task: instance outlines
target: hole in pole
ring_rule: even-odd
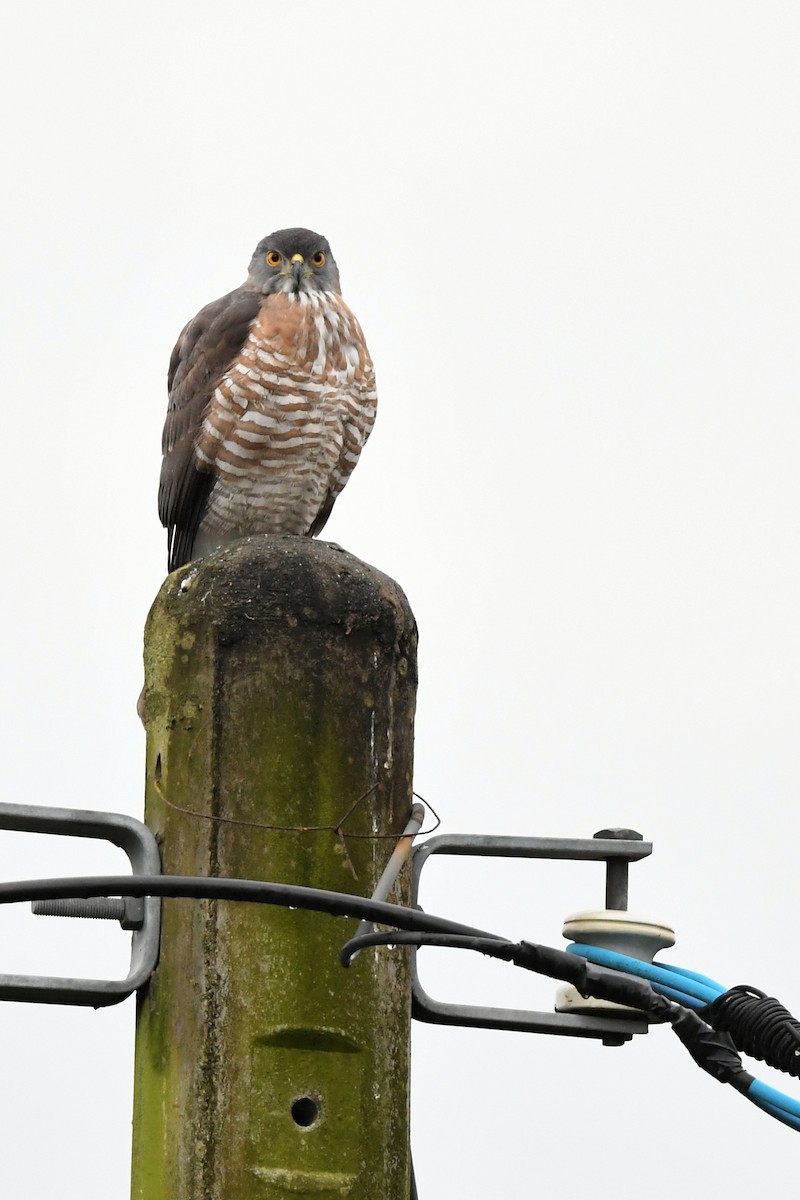
[[[315,1100],[311,1097],[306,1095],[300,1097],[294,1101],[291,1107],[291,1114],[292,1118],[297,1125],[302,1128],[309,1128],[316,1122],[319,1116],[319,1106]]]

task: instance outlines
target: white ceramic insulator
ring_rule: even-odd
[[[592,910],[572,915],[565,920],[562,934],[570,941],[603,948],[651,963],[654,956],[659,950],[673,946],[675,942],[675,931],[666,923],[618,910]],[[556,1011],[588,1015],[627,1015],[640,1011],[608,1001],[585,998],[570,984],[559,989],[556,998]]]

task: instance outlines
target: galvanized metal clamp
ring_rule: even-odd
[[[41,915],[88,917],[118,920],[122,928],[132,932],[130,969],[126,979],[118,980],[0,974],[0,1000],[79,1005],[98,1007],[119,1003],[145,983],[157,964],[159,949],[161,900],[157,897],[135,898],[122,897],[87,900],[34,901],[33,911]],[[0,803],[0,830],[40,833],[107,840],[127,853],[134,875],[156,875],[161,873],[160,853],[155,837],[146,825],[127,815],[61,808]]]
[[[542,838],[480,835],[441,835],[433,837],[414,848],[412,864],[411,905],[417,907],[421,872],[428,859],[435,854],[588,861],[604,861],[606,865],[606,907],[623,910],[627,907],[628,864],[650,855],[653,846],[632,830],[610,829],[602,831],[591,839]],[[647,1032],[648,1022],[643,1018],[623,1016],[613,1018],[477,1006],[442,1002],[429,996],[420,982],[417,969],[417,952],[412,949],[412,1016],[421,1022],[601,1039],[605,1045],[622,1045],[636,1034]]]
[[[122,897],[33,901],[33,911],[41,915],[91,917],[118,920],[123,929],[132,931],[130,973],[120,980],[0,974],[0,1000],[69,1004],[99,1007],[121,1002],[147,981],[157,964],[159,951],[161,900],[155,896],[139,898]],[[422,866],[435,854],[606,862],[606,906],[621,910],[627,907],[627,865],[650,854],[652,847],[631,830],[604,830],[592,839],[535,838],[470,835],[441,835],[428,839],[413,850],[411,905],[417,907]],[[630,1016],[608,1017],[485,1007],[436,1001],[424,991],[417,972],[416,953],[412,948],[412,1015],[418,1020],[431,1023],[523,1031],[603,1039],[604,1043],[618,1046],[649,1027],[645,1020]],[[107,840],[125,851],[135,876],[155,876],[161,873],[160,852],[154,835],[142,822],[123,814],[0,803],[0,830],[54,834]],[[372,899],[385,898],[423,818],[418,805]],[[372,927],[366,918],[359,930]]]

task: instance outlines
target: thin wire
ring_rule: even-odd
[[[412,791],[412,797],[422,802],[435,818],[435,824],[428,829],[420,829],[417,836],[427,836],[436,831],[441,826],[441,818],[431,804],[426,800],[416,791]],[[369,833],[367,834],[348,832],[347,837],[374,840],[390,840],[397,839],[397,833],[377,834]]]
[[[346,837],[362,840],[396,840],[397,833],[378,834],[372,833],[363,834],[347,830],[346,836],[343,826],[355,810],[365,799],[376,791],[380,784],[377,782],[355,799],[336,824],[308,826],[302,825],[293,826],[247,820],[223,815],[205,813],[182,806],[169,799],[161,786],[160,778],[156,778],[154,785],[159,796],[167,807],[184,815],[221,824],[258,829],[270,832],[304,833],[319,832],[332,832],[338,839],[347,865],[354,880],[359,879],[347,845]],[[433,806],[427,805],[437,821],[430,830],[420,831],[426,834],[432,833],[439,827],[441,821]],[[418,793],[412,791],[412,797],[422,800]]]
[[[429,829],[421,829],[418,836],[427,836],[436,831],[441,825],[441,818],[431,803],[417,792],[413,790],[412,796],[423,803],[427,810],[431,812],[435,819],[435,824]]]
[[[349,806],[342,818],[336,824],[326,825],[300,825],[294,826],[260,822],[196,811],[177,804],[168,798],[157,780],[156,789],[160,797],[169,808],[186,815],[207,821],[260,829],[271,832],[338,832],[357,806],[377,789],[379,784],[375,783]],[[358,835],[362,836],[386,836],[391,837],[397,835]]]
[[[171,809],[184,815],[212,822],[259,829],[270,832],[293,832],[302,833],[330,831],[336,833],[341,833],[343,825],[359,805],[380,786],[380,782],[375,783],[355,800],[336,824],[328,825],[283,825],[242,819],[216,814],[204,813],[178,804],[168,798],[158,779],[155,779],[155,788],[161,800]],[[421,801],[435,818],[435,824],[429,829],[419,829],[419,836],[428,836],[441,826],[441,818],[431,804],[414,790],[411,796]],[[397,833],[369,833],[365,834],[348,831],[347,836],[353,838],[376,840],[393,840],[397,838]]]

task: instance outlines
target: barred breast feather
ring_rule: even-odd
[[[374,371],[360,326],[339,294],[325,291],[259,295],[243,288],[206,307],[185,329],[174,352],[170,373],[170,406],[164,433],[164,461],[159,499],[161,518],[170,531],[170,569],[233,539],[255,533],[316,534],[321,530],[371,431],[377,409]]]

